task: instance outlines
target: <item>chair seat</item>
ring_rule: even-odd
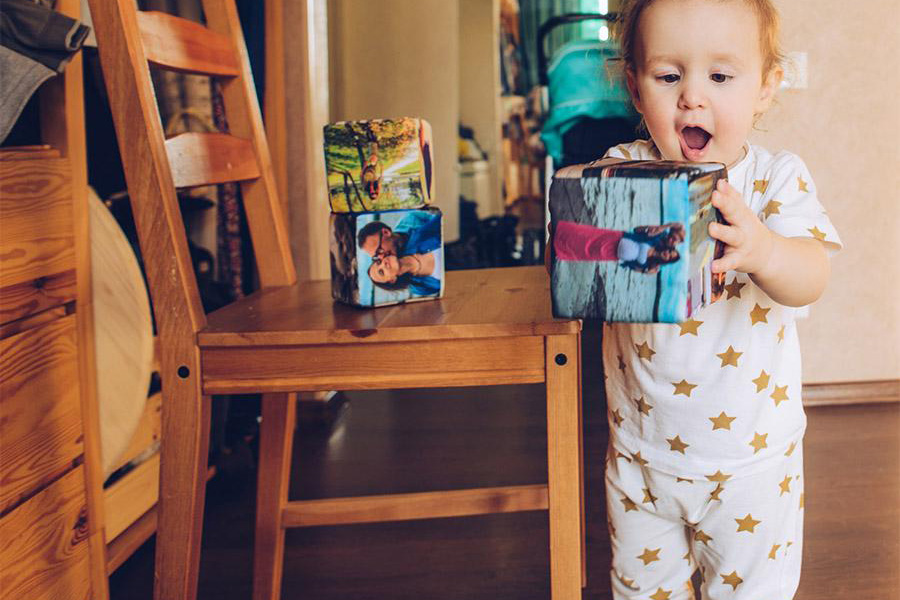
[[[447,272],[445,298],[372,309],[359,309],[332,301],[329,281],[317,281],[260,291],[208,315],[207,326],[197,334],[203,370],[203,387],[206,394],[282,391],[450,386],[540,382],[545,380],[544,336],[579,333],[580,321],[552,318],[548,277],[544,268],[539,266]]]

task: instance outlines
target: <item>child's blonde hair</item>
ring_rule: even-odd
[[[760,47],[763,59],[762,75],[764,80],[775,68],[782,66],[784,57],[779,40],[780,19],[777,11],[770,0],[716,0],[720,1],[743,1],[752,8],[757,16],[760,29],[759,33]],[[620,45],[621,58],[624,64],[624,70],[636,71],[635,56],[638,25],[642,12],[656,0],[624,0],[616,26],[617,35]]]

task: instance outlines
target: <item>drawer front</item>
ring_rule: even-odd
[[[0,295],[5,296],[4,289],[38,279],[37,290],[42,287],[40,281],[75,269],[72,189],[68,159],[59,158],[38,160],[0,161],[0,263]]]
[[[91,596],[89,542],[89,531],[86,506],[84,468],[80,465],[0,519],[0,586],[0,594],[5,599],[27,599],[50,598],[57,600],[88,600]]]
[[[0,515],[5,512],[71,468],[74,460],[83,454],[82,419],[79,396],[75,314],[0,340]]]

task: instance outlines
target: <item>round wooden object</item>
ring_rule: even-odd
[[[93,190],[89,191],[92,282],[98,399],[103,470],[104,478],[121,465],[122,454],[128,447],[144,412],[153,364],[153,338],[151,312],[147,291],[137,259],[126,237],[116,221]]]

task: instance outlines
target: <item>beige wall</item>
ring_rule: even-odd
[[[330,87],[332,120],[352,120],[408,116],[421,117],[430,122],[433,127],[435,164],[435,204],[444,212],[444,234],[446,243],[458,239],[458,211],[457,136],[459,112],[459,4],[443,0],[331,0],[329,4]]]
[[[808,51],[809,89],[782,91],[777,104],[764,119],[754,141],[774,150],[785,148],[803,157],[812,172],[821,199],[844,241],[844,249],[832,259],[833,276],[825,295],[812,307],[810,317],[799,325],[804,361],[804,381],[813,382],[900,378],[900,219],[900,79],[896,73],[900,58],[900,4],[895,0],[868,0],[850,3],[837,0],[776,0],[783,19],[783,44],[786,51]]]

